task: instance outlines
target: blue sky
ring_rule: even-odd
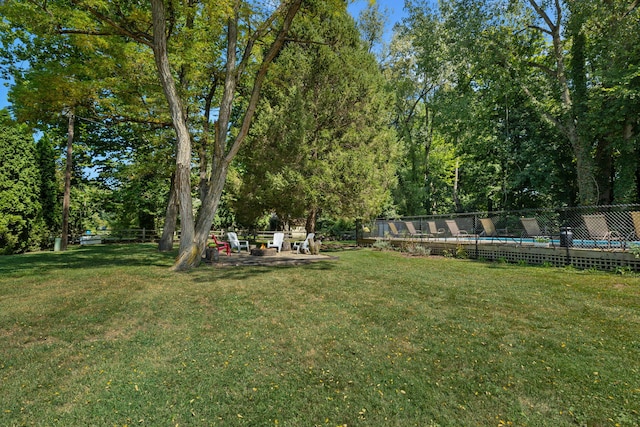
[[[400,22],[406,15],[404,12],[404,0],[376,0],[375,2],[382,13],[388,12],[384,38],[389,41],[395,23]],[[348,11],[357,19],[359,12],[366,8],[370,2],[370,0],[354,0],[348,7]]]
[[[394,24],[400,21],[405,15],[403,10],[404,0],[376,0],[377,3],[381,12],[387,11],[389,14],[385,29],[385,39],[389,39],[391,35]],[[356,18],[361,10],[367,7],[370,1],[371,0],[354,0],[348,7],[349,12]],[[8,89],[5,85],[6,81],[0,81],[0,109],[8,106],[7,95]]]
[[[5,84],[4,80],[0,85],[0,110],[8,105],[7,99],[7,95],[8,89],[4,84]]]

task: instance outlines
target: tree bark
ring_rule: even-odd
[[[452,194],[455,207],[455,212],[461,212],[462,208],[459,197],[459,160],[456,160],[456,161],[453,190],[453,194]]]
[[[158,249],[162,252],[167,252],[173,250],[173,236],[176,228],[178,212],[178,208],[175,184],[175,174],[172,173],[169,199],[166,211],[165,221],[163,229],[163,233],[160,240]]]
[[[69,230],[70,193],[71,185],[72,157],[73,145],[75,126],[75,117],[74,110],[70,109],[68,112],[68,137],[66,151],[66,162],[64,186],[62,228],[61,250],[66,251],[68,246]]]
[[[316,231],[317,208],[312,208],[314,209],[311,209],[307,216],[306,221],[305,229],[307,233],[315,233]]]
[[[153,51],[157,70],[168,104],[177,138],[175,182],[176,192],[181,222],[180,233],[180,244],[179,255],[173,267],[174,270],[183,270],[199,264],[200,253],[197,249],[194,238],[195,234],[195,227],[192,204],[190,176],[191,168],[191,140],[181,99],[176,88],[176,84],[171,72],[168,58],[166,28],[163,0],[151,0],[153,21]]]

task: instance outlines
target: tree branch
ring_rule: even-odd
[[[110,36],[119,35],[119,33],[114,32],[98,31],[90,30],[68,29],[63,29],[59,26],[57,32],[62,35],[65,34],[76,34],[94,36]]]
[[[625,18],[635,10],[639,5],[640,7],[640,0],[636,0],[632,2],[627,9],[627,11],[623,14],[622,18],[624,19]]]
[[[293,19],[301,6],[302,0],[293,0],[289,6],[281,28],[277,36],[263,60],[254,80],[254,84],[247,109],[241,125],[240,130],[235,140],[225,158],[225,162],[229,165],[237,153],[249,130],[250,124],[256,109],[263,83],[270,65],[280,51],[284,44],[285,38],[291,26]],[[272,22],[275,18],[276,12],[269,21]]]
[[[552,36],[553,34],[552,32],[539,26],[535,25],[528,25],[528,28],[537,30],[549,35]]]
[[[97,10],[95,8],[81,5],[78,0],[71,0],[72,4],[76,5],[76,6],[85,10],[95,17],[98,21],[111,27],[120,35],[123,35],[131,38],[136,41],[153,48],[153,37],[146,33],[137,31],[135,32],[121,25],[112,19],[103,14]]]
[[[541,6],[537,4],[535,0],[529,0],[529,1],[531,5],[536,11],[541,18],[545,21],[549,28],[552,32],[557,28],[546,12]],[[558,5],[558,0],[556,0],[556,8]]]
[[[565,133],[566,129],[559,119],[550,114],[545,107],[535,96],[529,89],[526,85],[522,85],[522,88],[525,93],[534,106],[536,106],[542,117],[544,119],[549,123],[558,129],[560,132]]]
[[[267,33],[271,25],[274,21],[277,16],[285,9],[286,2],[282,2],[278,7],[268,19],[263,22],[261,26],[254,31],[249,38],[239,65],[238,66],[237,70],[238,76],[242,74],[251,57],[251,53],[255,44],[260,37]]]
[[[527,65],[531,66],[532,67],[540,69],[542,71],[550,77],[555,78],[553,79],[557,78],[557,72],[551,68],[541,64],[531,61],[527,61]]]

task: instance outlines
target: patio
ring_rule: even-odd
[[[283,251],[273,256],[256,256],[244,251],[239,252],[241,253],[233,252],[229,257],[221,252],[218,259],[207,264],[217,267],[255,266],[285,266],[302,265],[322,261],[338,260],[337,257],[324,254],[313,255],[307,254],[299,254],[294,251]]]

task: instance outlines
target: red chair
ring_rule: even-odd
[[[211,248],[215,248],[219,250],[217,252],[226,251],[227,256],[230,256],[231,252],[231,248],[229,243],[227,242],[218,242],[215,235],[213,233],[211,236],[212,240],[213,238],[214,243],[210,243],[207,245]]]

